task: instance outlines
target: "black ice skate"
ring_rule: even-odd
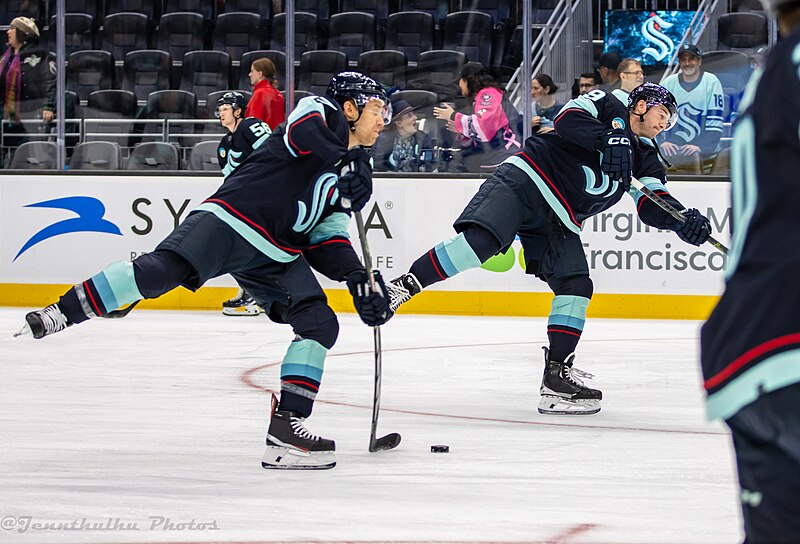
[[[223,314],[231,316],[255,316],[264,311],[256,304],[256,302],[245,290],[240,288],[236,295],[230,300],[223,302]]]
[[[14,335],[15,337],[24,335],[30,333],[36,339],[40,339],[45,336],[50,335],[65,329],[72,324],[67,322],[67,318],[62,312],[58,304],[56,303],[41,310],[30,312],[25,316],[25,325],[19,332]]]
[[[335,442],[312,434],[303,425],[304,419],[293,412],[284,410],[276,410],[277,400],[273,394],[273,412],[267,436],[267,447],[262,459],[262,467],[270,469],[301,469],[308,470],[333,468],[335,464]]]
[[[410,273],[406,273],[392,280],[386,285],[390,298],[390,313],[393,315],[399,307],[417,294],[421,292],[422,288],[416,277]]]
[[[602,400],[602,392],[585,386],[582,379],[591,379],[593,375],[573,368],[574,354],[569,355],[564,362],[550,360],[548,348],[544,348],[545,360],[545,369],[540,391],[542,398],[538,407],[539,412],[545,414],[594,414],[600,411],[600,400]]]

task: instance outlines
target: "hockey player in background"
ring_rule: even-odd
[[[373,145],[385,123],[389,105],[381,85],[358,72],[341,72],[332,78],[325,97],[308,97],[301,100],[286,122],[227,177],[219,189],[194,210],[154,251],[129,262],[117,262],[66,292],[54,305],[26,314],[24,331],[39,339],[143,298],[155,298],[180,285],[195,291],[208,280],[229,272],[255,299],[273,321],[291,325],[296,336],[282,361],[280,404],[273,397],[273,410],[262,465],[266,468],[332,468],[335,464],[334,441],[311,434],[302,423],[310,415],[322,377],[326,354],[338,336],[338,322],[311,268],[331,279],[346,282],[361,320],[371,326],[381,325],[389,318],[388,299],[380,272],[374,272],[375,291],[347,236],[350,214],[341,201],[348,199],[353,210],[360,210],[371,196],[372,184],[369,154],[361,146]]]
[[[601,391],[586,386],[582,380],[592,376],[573,368],[574,353],[582,332],[593,287],[579,234],[584,220],[611,207],[628,192],[635,201],[642,222],[657,228],[674,230],[682,240],[695,245],[704,243],[710,234],[710,222],[695,209],[684,210],[687,221],[681,224],[630,185],[632,174],[676,208],[685,209],[665,188],[665,172],[653,143],[657,135],[674,124],[677,112],[674,98],[664,87],[651,83],[645,83],[631,91],[627,108],[616,98],[602,90],[594,90],[568,102],[555,120],[555,131],[527,139],[523,151],[505,160],[483,184],[453,225],[458,235],[437,245],[414,262],[408,272],[389,283],[392,311],[428,286],[471,268],[478,267],[492,256],[507,249],[518,234],[524,251],[527,272],[546,282],[555,294],[547,328],[549,347],[544,348],[545,363],[539,412],[553,414],[593,414],[600,410]]]
[[[242,93],[234,91],[224,93],[218,100],[215,113],[221,124],[228,132],[220,141],[217,152],[218,160],[224,179],[250,155],[252,151],[261,146],[272,132],[268,124],[255,117],[244,117],[247,101]],[[233,298],[222,303],[224,315],[241,316],[252,316],[260,314],[261,310],[253,298],[240,285],[237,293]]]
[[[701,355],[709,418],[725,420],[731,430],[736,457],[747,544],[799,542],[800,538],[800,340],[800,286],[797,277],[800,260],[800,193],[798,189],[800,166],[800,0],[770,0],[782,38],[768,55],[763,71],[756,71],[745,91],[734,130],[731,152],[733,233],[731,251],[726,271],[727,288],[701,332]]]

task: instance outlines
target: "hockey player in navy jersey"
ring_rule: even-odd
[[[800,285],[797,278],[800,267],[800,122],[800,0],[770,0],[782,37],[767,56],[763,71],[757,70],[747,87],[734,128],[731,152],[733,235],[726,273],[726,289],[701,332],[701,356],[709,419],[724,419],[731,430],[735,449],[746,540],[748,544],[800,542],[800,352]]]
[[[215,114],[219,119],[221,125],[229,131],[220,141],[217,152],[218,160],[224,179],[251,154],[253,150],[261,146],[272,132],[268,124],[255,117],[244,117],[248,101],[242,93],[235,91],[230,91],[225,93],[218,99]],[[253,298],[240,286],[236,295],[230,300],[223,302],[223,314],[234,316],[256,316],[262,311]]]
[[[627,108],[616,98],[602,90],[594,90],[568,102],[555,119],[555,131],[527,139],[523,151],[505,160],[482,185],[455,223],[456,236],[440,243],[412,264],[410,271],[389,283],[392,311],[426,287],[468,269],[478,267],[492,256],[507,249],[518,234],[524,251],[527,272],[545,281],[555,294],[548,322],[549,347],[545,349],[545,364],[539,408],[540,413],[571,414],[591,414],[600,411],[601,392],[586,386],[582,380],[592,376],[573,368],[574,352],[582,333],[593,286],[579,233],[585,220],[611,207],[628,192],[635,201],[642,222],[657,228],[674,230],[682,240],[695,245],[702,244],[710,234],[710,222],[695,209],[685,210],[686,222],[681,224],[630,185],[632,174],[676,208],[685,209],[665,188],[665,172],[652,141],[655,137],[674,123],[677,112],[674,98],[664,87],[651,83],[645,83],[631,91]]]
[[[325,357],[338,336],[338,322],[311,268],[334,280],[346,282],[361,320],[371,326],[383,325],[390,315],[384,280],[375,272],[376,291],[348,238],[349,211],[341,201],[348,198],[351,208],[359,211],[371,196],[372,184],[369,156],[363,146],[372,146],[383,127],[389,110],[386,96],[380,84],[358,72],[342,72],[332,78],[325,97],[304,97],[286,121],[245,162],[237,167],[214,194],[201,203],[154,251],[129,262],[117,262],[66,292],[57,303],[26,315],[25,331],[40,339],[143,298],[155,298],[180,285],[195,291],[208,280],[228,272],[250,293],[273,321],[291,325],[296,336],[285,354],[281,368],[281,394],[270,423],[262,465],[266,468],[333,468],[335,442],[310,433],[302,423],[310,414],[322,379]]]

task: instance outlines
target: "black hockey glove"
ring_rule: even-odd
[[[611,180],[619,180],[625,193],[630,190],[632,174],[632,151],[630,145],[630,140],[622,129],[609,129],[598,138],[595,148],[603,154],[600,169],[604,174],[608,175]]]
[[[362,269],[350,273],[347,277],[346,283],[354,301],[354,305],[362,321],[369,326],[377,326],[385,324],[391,316],[389,309],[389,298],[384,281],[379,271],[373,271],[377,292],[373,291],[369,280],[366,271]]]
[[[701,245],[706,242],[711,233],[711,228],[710,221],[696,209],[692,208],[681,212],[687,220],[682,223],[676,221],[675,225],[671,227],[684,242],[697,246]]]
[[[366,204],[372,193],[372,171],[369,154],[365,148],[357,147],[352,149],[345,154],[338,165],[339,171],[338,188],[340,196],[350,202],[350,208],[355,211],[361,210]]]

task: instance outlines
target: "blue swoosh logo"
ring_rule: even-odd
[[[23,253],[38,243],[53,237],[65,234],[80,232],[96,232],[122,235],[120,230],[114,223],[102,218],[106,210],[102,202],[96,198],[83,196],[72,196],[26,205],[25,207],[64,209],[74,212],[79,217],[64,220],[45,227],[30,238],[19,251],[12,262],[16,260]]]

